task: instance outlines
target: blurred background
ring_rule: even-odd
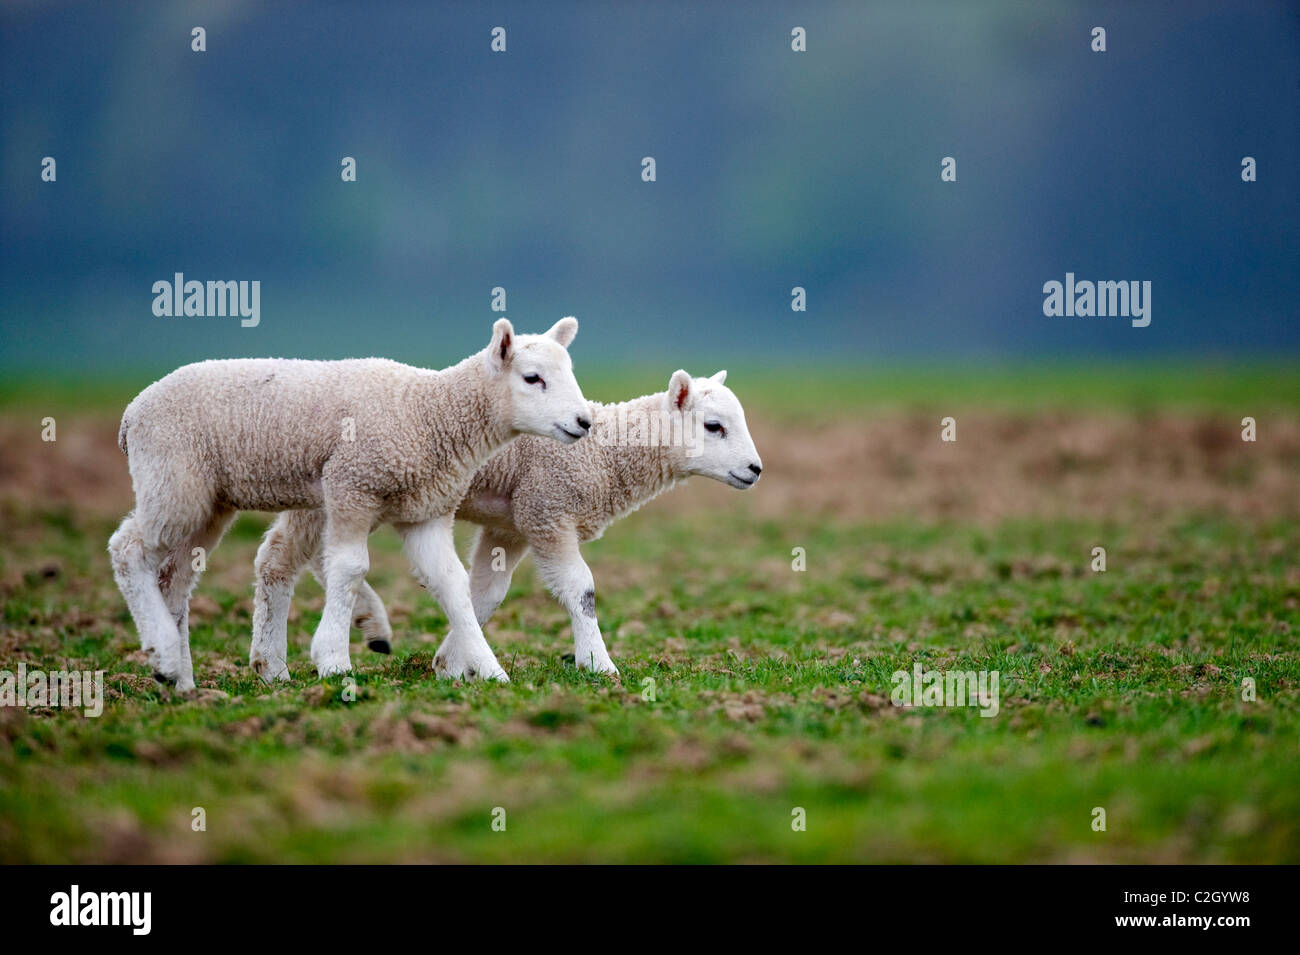
[[[7,3],[0,15],[0,175],[3,179],[0,364],[12,374],[136,375],[207,357],[380,355],[438,367],[487,341],[492,288],[507,288],[507,314],[521,330],[541,329],[566,313],[579,316],[578,365],[636,362],[713,371],[711,364],[864,363],[1278,355],[1300,347],[1296,251],[1300,228],[1300,15],[1291,4],[1178,2],[1132,4],[995,2],[734,4],[462,3]],[[1153,322],[1142,330],[1121,319],[1044,318],[1042,285],[1070,271],[1081,278],[1152,281]],[[249,330],[230,318],[155,318],[151,285],[178,272],[194,279],[261,281],[261,325]],[[341,157],[356,157],[358,182],[340,181]],[[940,181],[942,157],[957,158],[957,183]],[[1258,160],[1258,182],[1241,181],[1242,156]],[[507,53],[489,51],[494,26],[507,29]],[[792,27],[806,28],[807,53],[791,52]],[[57,159],[57,183],[41,181],[42,157]],[[791,312],[792,287],[807,289],[807,312]],[[1107,29],[1107,52],[1090,50],[1092,27]],[[191,52],[192,27],[205,27],[207,52]],[[657,182],[641,181],[643,156],[656,158]]]
[[[463,861],[1300,862],[1300,651],[1300,314],[1300,15],[1294,2],[592,3],[5,3],[0,13],[0,668],[105,670],[104,718],[0,705],[0,862]],[[650,503],[583,548],[597,581],[600,626],[624,677],[612,683],[569,667],[570,622],[525,559],[486,635],[513,678],[505,688],[428,678],[447,620],[413,577],[391,528],[372,535],[370,581],[388,604],[396,652],[385,658],[353,645],[357,700],[314,676],[307,646],[324,606],[320,587],[304,579],[289,621],[291,683],[269,691],[244,662],[254,609],[250,570],[270,514],[242,514],[211,562],[189,616],[199,695],[183,699],[157,683],[111,573],[104,544],[133,501],[130,475],[116,442],[122,407],[151,380],[183,363],[220,356],[380,356],[440,368],[487,344],[498,285],[517,329],[536,332],[573,313],[583,326],[572,353],[586,396],[605,401],[665,388],[672,369],[727,370],[765,464],[761,484],[744,494],[700,477]],[[1001,672],[1003,716],[890,706],[891,674],[916,667]],[[179,272],[192,281],[260,281],[260,325],[243,329],[237,317],[155,317],[153,284]],[[1042,286],[1070,272],[1082,280],[1151,281],[1151,319],[1044,317]],[[494,806],[510,806],[509,839],[487,824]],[[193,806],[212,811],[210,832],[191,830]],[[1108,833],[1090,828],[1096,806],[1114,812]],[[791,830],[791,807],[807,807],[807,832]],[[493,27],[506,28],[506,53],[490,52]],[[956,158],[957,182],[940,181],[943,157]],[[342,158],[355,157],[358,181],[341,181]],[[191,52],[192,28],[206,29],[206,53]],[[1257,182],[1241,181],[1244,156],[1257,160]],[[807,312],[791,311],[793,287],[806,289]],[[1091,51],[1093,27],[1106,29],[1106,53]],[[792,28],[806,30],[807,52],[791,51]]]

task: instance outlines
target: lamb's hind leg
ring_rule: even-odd
[[[508,592],[513,572],[528,550],[528,542],[516,537],[503,535],[484,528],[480,530],[475,543],[470,572],[470,586],[475,616],[481,626],[486,624]]]
[[[172,547],[149,542],[135,514],[126,517],[110,539],[109,550],[115,579],[127,603],[139,633],[142,647],[148,652],[157,677],[161,680],[175,683],[180,690],[194,689],[192,671],[186,666],[181,654],[177,624],[165,601],[159,585],[159,570]]]
[[[540,576],[547,587],[570,613],[575,647],[575,662],[579,668],[590,669],[595,672],[617,674],[618,670],[609,657],[596,617],[594,579],[580,552],[576,536],[534,546],[534,557]]]
[[[250,651],[250,666],[266,682],[291,679],[287,664],[287,622],[294,587],[304,565],[315,559],[322,542],[325,520],[323,512],[312,510],[282,512],[268,530],[255,559],[255,594],[253,618],[253,635]]]

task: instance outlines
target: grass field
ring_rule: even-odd
[[[352,645],[358,699],[345,703],[342,680],[316,681],[306,651],[323,599],[313,580],[301,583],[290,625],[292,684],[267,689],[247,667],[253,555],[267,515],[243,515],[212,560],[191,612],[198,696],[184,699],[153,681],[108,568],[105,541],[131,501],[125,462],[114,444],[122,402],[147,380],[81,388],[12,384],[0,394],[0,582],[4,603],[0,668],[105,670],[109,698],[99,719],[62,709],[0,708],[0,862],[642,861],[663,862],[1300,862],[1300,376],[1279,363],[1258,369],[1186,367],[823,376],[814,389],[771,373],[731,371],[765,464],[763,481],[747,494],[694,480],[617,524],[584,551],[596,577],[598,614],[621,680],[579,674],[561,656],[572,650],[565,613],[542,592],[527,561],[486,633],[513,680],[508,686],[439,682],[427,671],[446,619],[410,577],[391,530],[373,537],[371,582],[389,604],[397,641],[391,658]],[[924,668],[1000,671],[1000,712],[986,719],[973,708],[893,706],[891,673]],[[589,396],[608,399],[667,384],[662,375],[584,383]],[[940,442],[940,416],[957,418],[958,441]],[[43,414],[58,418],[57,441],[39,440]],[[1245,415],[1257,418],[1258,441],[1239,439]],[[1107,571],[1089,569],[1095,546],[1107,548]],[[806,571],[792,570],[792,549],[805,549]],[[194,808],[206,811],[206,831],[191,829]],[[1094,808],[1106,810],[1106,830],[1094,831]],[[806,829],[791,828],[794,809],[805,810]]]

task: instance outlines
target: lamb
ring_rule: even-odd
[[[348,633],[357,592],[369,567],[367,536],[381,522],[391,523],[402,536],[416,575],[444,608],[453,627],[438,654],[451,675],[508,679],[483,636],[473,610],[466,570],[455,553],[452,531],[453,514],[481,464],[517,436],[526,433],[549,443],[573,443],[590,432],[589,407],[574,377],[567,348],[577,332],[577,320],[565,317],[543,335],[517,335],[505,318],[496,321],[489,346],[446,370],[430,371],[383,359],[324,361],[265,359],[207,361],[185,366],[145,389],[126,407],[118,442],[127,455],[137,502],[109,541],[113,570],[159,678],[184,691],[195,689],[188,639],[188,603],[198,577],[191,556],[197,547],[211,553],[238,511],[307,508],[321,520],[319,567],[326,591],[325,609],[310,650],[321,677],[349,671]],[[274,597],[293,581],[271,555],[259,562],[262,587],[254,614],[254,633],[286,625]],[[266,679],[289,678],[283,653],[270,654],[254,639],[252,666]]]
[[[762,468],[739,401],[725,383],[726,371],[696,380],[680,369],[672,374],[667,391],[612,405],[591,404],[592,438],[570,449],[527,436],[517,440],[479,469],[455,517],[479,525],[469,576],[476,623],[484,625],[506,595],[514,570],[530,548],[544,583],[571,615],[577,666],[601,673],[617,674],[596,619],[594,577],[580,554],[579,544],[598,538],[610,524],[691,475],[704,475],[743,490],[756,484]],[[275,633],[262,633],[282,659],[287,645],[286,618],[294,580],[306,565],[319,579],[323,571],[319,547],[327,521],[319,511],[298,510],[282,512],[269,530],[262,547],[280,558],[271,566],[258,554],[257,603],[274,602]],[[389,653],[391,629],[380,597],[363,581],[359,587],[353,618],[373,650]]]

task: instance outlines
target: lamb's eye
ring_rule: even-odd
[[[523,375],[523,380],[529,384],[536,384],[540,383],[544,385],[542,378],[537,373],[531,373]]]
[[[704,426],[706,430],[711,433],[716,433],[723,437],[726,435],[726,431],[722,424],[713,420],[712,422],[706,422]]]

